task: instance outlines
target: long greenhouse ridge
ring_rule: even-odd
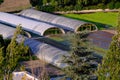
[[[44,60],[49,63],[60,68],[62,68],[66,66],[66,64],[61,62],[60,62],[63,55],[68,55],[68,52],[60,49],[53,46],[39,41],[34,39],[35,38],[26,38],[25,36],[25,39],[24,44],[29,46],[33,54],[34,55],[38,57],[38,58],[42,60],[44,55]],[[4,35],[3,36],[3,38],[12,38],[13,35],[15,31],[15,28],[12,27],[7,25],[3,24],[0,23],[0,34]],[[17,37],[17,41],[20,41],[21,38],[19,37]]]
[[[65,29],[68,28],[69,29],[73,29],[75,33],[76,31],[76,33],[86,30],[94,31],[98,30],[97,26],[95,24],[83,21],[73,19],[64,17],[62,16],[60,16],[53,14],[45,12],[39,11],[32,9],[26,9],[28,10],[24,10],[19,13],[19,15],[30,18],[35,19],[41,21],[47,22],[53,24],[61,26],[65,26],[61,28]]]
[[[32,20],[25,18],[12,14],[8,13],[0,12],[0,22],[11,25],[16,27],[17,25],[21,24],[21,26],[22,26],[24,30],[32,32],[36,34],[40,35],[44,36],[42,35],[58,34],[65,34],[65,31],[61,28],[57,26],[45,23]]]

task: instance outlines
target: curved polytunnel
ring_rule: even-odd
[[[92,26],[92,28],[88,30],[92,31],[97,30],[97,26],[91,23],[86,22],[78,20],[68,18],[56,15],[44,12],[35,10],[33,9],[26,9],[28,10],[24,10],[19,13],[19,15],[31,18],[36,19],[42,21],[43,21],[54,24],[63,26],[65,26],[61,28],[66,29],[67,28],[69,30],[73,29],[75,33],[76,32],[82,31],[81,30],[81,26],[85,25],[84,26],[86,25],[86,29],[87,29],[87,25],[85,24],[88,24]],[[82,28],[84,28],[83,26]],[[88,27],[89,29],[89,26]]]
[[[78,32],[85,31],[95,31],[99,29],[93,24],[87,23],[86,23],[84,24],[83,24],[79,26],[75,29],[75,32],[80,33]]]
[[[60,68],[62,68],[68,66],[64,63],[62,63],[62,59],[63,57],[61,56],[66,55],[68,55],[68,52],[66,51],[60,50],[62,49],[57,48],[45,43],[40,42],[36,40],[30,39],[26,39],[25,42],[25,44],[29,46],[34,54],[36,56],[40,59],[45,61],[51,64]]]
[[[45,31],[43,35],[45,36],[51,34],[52,35],[57,34],[61,34],[65,32],[63,30],[59,28],[53,27],[54,28],[50,28]]]
[[[68,55],[68,52],[52,46],[48,44],[35,40],[31,38],[25,38],[24,44],[29,46],[30,48],[33,53],[33,55],[37,56],[40,60],[43,60],[57,67],[62,68],[68,65],[64,64],[66,63],[62,63],[61,59],[62,61],[62,56],[64,55]],[[2,24],[0,24],[0,34],[2,34],[4,38],[9,38],[7,37],[11,36],[10,39],[13,35],[15,30],[15,28],[13,28],[13,27]],[[18,41],[20,37],[18,37],[17,39]]]
[[[51,29],[52,28],[57,28],[58,31],[62,34],[64,34],[65,33],[63,29],[58,27],[57,26],[45,23],[32,20],[21,17],[16,15],[2,12],[0,12],[0,22],[8,24],[16,27],[17,25],[21,24],[21,26],[22,26],[24,30],[26,30],[35,34],[42,35],[42,37],[45,33],[43,32],[47,32],[46,31]],[[52,30],[50,34],[50,31],[48,35],[53,34]]]
[[[12,28],[6,25],[2,24],[0,24],[0,34],[2,34],[4,38],[11,38],[14,34],[15,28]]]

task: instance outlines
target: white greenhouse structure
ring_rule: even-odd
[[[57,27],[57,26],[45,23],[32,20],[21,17],[16,15],[2,12],[0,12],[0,22],[5,23],[11,25],[15,27],[19,25],[21,25],[23,28],[25,30],[33,33],[36,34],[43,36],[53,34],[63,34],[66,32],[61,28]]]
[[[25,40],[24,44],[29,46],[34,55],[38,57],[38,58],[47,62],[51,64],[60,68],[62,68],[66,66],[66,64],[62,63],[61,60],[63,55],[68,55],[68,52],[57,48],[45,43],[35,40],[31,38],[25,38]],[[13,36],[15,29],[15,28],[8,26],[4,24],[1,24],[0,22],[0,34],[2,34],[4,38],[11,38]],[[19,40],[21,39],[16,39]]]
[[[45,12],[39,11],[32,9],[26,9],[28,10],[24,10],[19,13],[19,15],[23,16],[24,17],[32,18],[37,20],[46,22],[60,26],[64,29],[72,30],[73,31],[77,33],[81,31],[87,30],[92,31],[97,30],[98,29],[96,25],[91,23],[86,22],[78,20],[68,18],[60,16]]]

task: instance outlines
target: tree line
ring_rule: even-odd
[[[95,9],[101,9],[99,8],[103,9],[107,8],[112,9],[116,8],[116,9],[120,8],[120,1],[118,0],[30,0],[30,3],[38,9],[44,11],[52,12],[53,11],[65,11],[76,10],[80,10]]]

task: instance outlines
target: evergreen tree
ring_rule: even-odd
[[[93,63],[95,58],[94,56],[93,58],[92,51],[90,51],[90,49],[85,46],[89,46],[85,44],[87,43],[86,42],[88,41],[86,38],[88,34],[84,33],[80,33],[82,34],[71,34],[66,36],[70,37],[67,39],[70,41],[71,45],[71,50],[69,56],[64,56],[63,61],[64,62],[67,64],[68,64],[68,66],[64,68],[63,72],[64,71],[66,75],[66,77],[69,77],[73,80],[87,80],[91,79],[91,76],[92,78],[94,72],[96,68],[96,65]]]
[[[0,35],[0,48],[4,46],[4,40],[2,35]]]
[[[38,5],[39,1],[40,0],[30,0],[31,5],[34,6]]]
[[[106,55],[103,59],[101,66],[100,64],[96,73],[98,77],[98,80],[120,80],[120,15],[119,13],[118,24],[116,31],[118,32],[114,35],[114,36],[111,43],[109,50]]]
[[[4,0],[0,0],[0,5],[3,1]]]
[[[0,50],[0,57],[2,53],[2,55],[5,54],[6,54],[3,59],[5,60],[3,60],[1,66],[2,64],[2,68],[0,70],[1,73],[0,74],[1,74],[0,79],[4,79],[3,78],[6,80],[12,80],[11,75],[12,77],[12,72],[14,71],[18,64],[20,57],[21,57],[28,53],[28,49],[29,49],[26,45],[25,47],[23,43],[24,39],[21,39],[23,40],[19,43],[16,41],[18,36],[22,33],[21,27],[19,26],[18,26],[12,38],[10,43],[8,44],[7,48],[4,48],[5,50],[6,51],[2,50],[2,47]]]

